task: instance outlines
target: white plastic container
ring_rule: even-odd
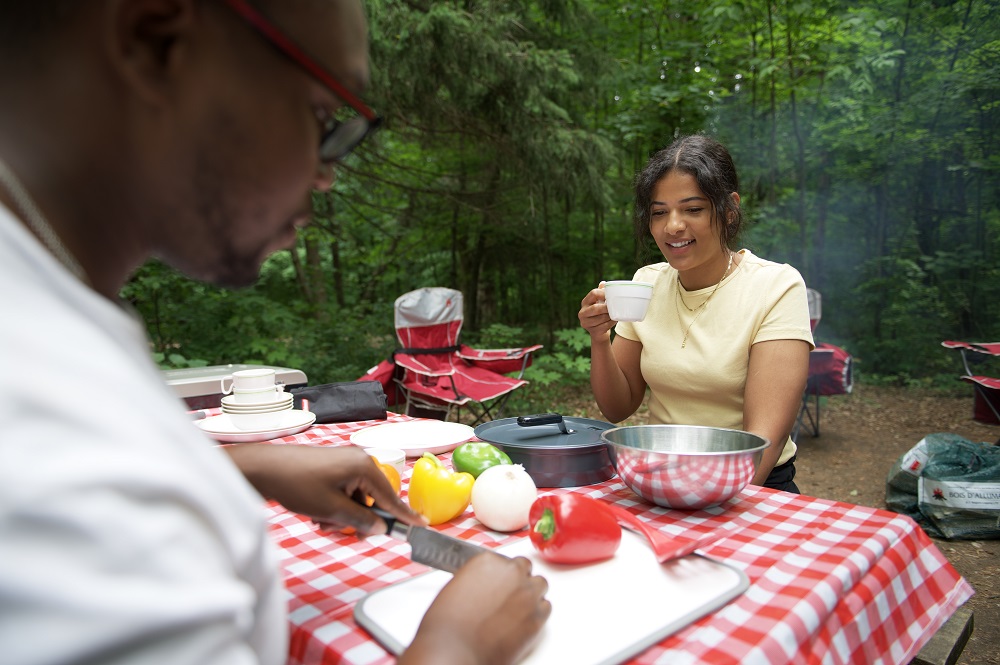
[[[402,478],[405,470],[405,464],[406,456],[404,451],[400,449],[378,448],[366,448],[365,452],[377,460],[381,463],[393,466]]]

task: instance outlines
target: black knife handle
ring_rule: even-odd
[[[375,514],[386,522],[387,528],[387,534],[391,534],[397,521],[397,518],[386,511],[373,506],[369,508]]]

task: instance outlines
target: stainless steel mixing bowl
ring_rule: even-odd
[[[663,507],[683,509],[701,509],[723,503],[739,493],[749,482],[762,452],[769,444],[765,438],[743,431],[712,427],[677,425],[641,425],[615,428],[601,433],[611,460],[623,482],[642,498]]]

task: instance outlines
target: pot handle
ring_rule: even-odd
[[[544,414],[539,414],[517,417],[516,421],[519,426],[524,427],[528,427],[548,425],[557,425],[563,434],[572,434],[573,430],[568,429],[562,415],[557,413],[546,413]]]

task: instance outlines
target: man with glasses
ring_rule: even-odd
[[[150,359],[142,325],[117,303],[117,293],[134,269],[155,256],[196,278],[235,287],[252,283],[268,253],[293,245],[297,226],[309,219],[311,190],[330,187],[334,165],[377,127],[380,119],[358,98],[368,74],[365,22],[358,0],[11,0],[0,4],[0,376],[0,660],[13,663],[198,663],[283,662],[287,656],[285,598],[260,508],[261,494],[320,522],[356,527],[361,533],[385,533],[385,523],[350,499],[362,492],[405,523],[421,520],[400,501],[368,456],[358,449],[255,445],[214,447],[200,437]],[[417,637],[400,662],[512,662],[525,652],[549,615],[545,581],[531,575],[529,562],[485,553],[462,568],[427,612]]]

